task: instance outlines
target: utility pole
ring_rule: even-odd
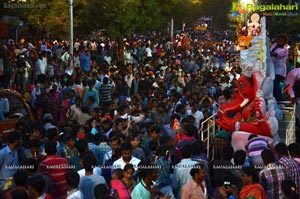
[[[69,18],[70,16],[69,31],[70,35],[68,36],[70,37],[69,40],[70,41],[69,44],[70,46],[69,47],[71,59],[70,62],[70,66],[69,66],[72,71],[73,69],[73,45],[74,47],[73,42],[73,0],[69,0]]]
[[[171,40],[173,40],[174,28],[174,21],[172,16],[171,21],[171,25],[170,32]]]

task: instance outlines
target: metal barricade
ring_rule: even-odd
[[[207,157],[210,158],[210,151],[211,137],[214,137],[216,129],[216,123],[215,121],[217,113],[213,113],[212,115],[201,123],[201,127],[199,132],[201,133],[201,139],[205,144],[206,142],[207,152]],[[207,123],[207,127],[206,125]],[[207,128],[204,128],[205,127]]]

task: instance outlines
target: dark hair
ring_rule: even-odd
[[[40,140],[36,139],[32,139],[31,141],[30,139],[29,146],[30,147],[40,147],[41,143],[40,144]]]
[[[66,181],[69,187],[73,188],[77,188],[79,184],[80,180],[80,178],[79,174],[75,171],[70,171],[72,172],[68,172],[66,175]]]
[[[27,182],[28,176],[28,175],[25,171],[21,170],[19,171],[18,171],[13,175],[13,179],[16,186],[25,186]]]
[[[150,131],[154,131],[159,133],[161,129],[158,125],[154,124],[155,125],[152,125],[150,129],[152,130]]]
[[[199,107],[199,102],[196,100],[192,100],[191,105],[191,106],[198,105]]]
[[[193,178],[197,172],[198,173],[200,168],[203,169],[205,169],[204,165],[199,163],[200,164],[196,164],[192,166],[194,167],[190,170],[190,174]]]
[[[233,156],[234,160],[234,164],[237,165],[243,165],[246,159],[246,152],[243,150],[239,150],[235,151]]]
[[[276,152],[280,154],[286,155],[290,154],[288,152],[288,148],[286,144],[284,143],[278,143],[275,147]]]
[[[300,156],[300,144],[298,143],[291,143],[290,145],[289,143],[288,149],[291,155],[292,154],[293,154],[297,156]]]
[[[134,171],[134,167],[133,164],[126,164],[124,167],[123,171],[125,172],[131,169],[132,170]]]
[[[112,173],[117,175],[118,177],[118,179],[122,179],[123,177],[123,170],[119,168],[115,169]]]
[[[201,154],[204,150],[204,145],[203,141],[199,140],[197,140],[191,145],[192,147],[192,155],[197,155]]]
[[[184,105],[180,103],[180,104],[177,105],[175,109],[176,113],[180,113],[181,111],[185,109],[185,105]]]
[[[114,136],[110,137],[109,138],[109,142],[117,141],[119,145],[121,143],[121,139],[120,141],[119,137],[116,136],[116,133]],[[110,133],[110,135],[111,135],[111,134]]]
[[[94,195],[96,199],[100,199],[101,197],[101,199],[105,197],[108,197],[109,191],[107,188],[108,187],[104,184],[99,184],[95,186],[93,191],[94,193]]]
[[[87,83],[89,85],[95,85],[95,80],[93,79],[89,79]]]
[[[161,157],[166,157],[167,153],[169,149],[169,146],[165,144],[163,144],[159,146],[157,151],[157,155]]]
[[[92,172],[93,170],[93,168],[96,164],[96,160],[95,155],[90,151],[86,151],[88,152],[85,152],[79,156],[81,157],[83,162],[83,166],[85,170],[85,171]]]
[[[42,176],[40,175],[36,175],[38,176],[33,176],[29,178],[27,182],[28,186],[30,186],[35,189],[38,193],[43,193],[44,188],[45,186],[45,182]]]
[[[158,145],[158,141],[155,140],[151,140],[148,145],[150,150],[151,151],[155,151],[157,149]]]
[[[11,144],[15,142],[17,140],[21,139],[21,134],[17,132],[12,131],[12,132],[9,133],[8,139],[8,143]]]
[[[102,143],[103,142],[107,142],[107,137],[105,135],[98,133],[96,135],[95,133],[94,140],[95,138],[95,143],[98,144]]]
[[[232,146],[225,146],[224,148],[223,146],[222,152],[221,154],[223,159],[226,160],[231,160],[233,158],[234,150]]]
[[[258,175],[258,171],[253,167],[242,167],[242,170],[246,175],[251,176],[252,176],[252,179],[254,183],[258,183],[259,181]]]
[[[282,192],[290,199],[299,199],[299,194],[297,192],[297,187],[295,182],[289,179],[286,179],[282,181],[281,186]]]
[[[108,77],[104,77],[103,80],[103,84],[107,84],[109,79]]]
[[[49,140],[53,140],[57,135],[58,137],[58,130],[55,126],[54,128],[51,128],[47,129],[46,134],[46,135]]]
[[[87,133],[86,136],[88,142],[90,143],[94,143],[95,139],[95,138],[94,134],[90,133]]]
[[[184,130],[186,131],[186,135],[190,137],[191,137],[197,134],[197,132],[198,132],[196,127],[193,125],[189,124],[184,126]]]
[[[65,142],[72,140],[76,141],[74,140],[76,140],[75,136],[71,135],[69,135],[65,136],[65,140],[64,138]]]
[[[57,151],[57,144],[56,142],[48,141],[45,145],[45,151],[48,156],[53,155],[55,155]]]
[[[273,151],[272,151],[268,149],[264,149],[261,153],[261,156],[265,164],[267,164],[272,163],[276,161],[275,158]]]
[[[126,142],[122,144],[121,149],[123,151],[128,150],[132,151],[133,150],[132,145],[128,142]]]
[[[194,122],[195,121],[195,117],[192,115],[188,115],[185,117],[188,123]]]
[[[152,174],[153,171],[157,170],[157,166],[155,164],[143,162],[140,162],[138,165],[138,171],[139,177],[143,179],[147,177],[147,176]]]
[[[12,190],[10,194],[12,198],[13,199],[27,199],[28,197],[28,195],[25,189],[15,189],[13,190]]]
[[[163,135],[159,137],[159,144],[161,145],[166,144],[171,140],[172,140],[171,136],[167,135]]]
[[[134,138],[139,138],[139,134],[134,132],[132,133],[130,133],[127,140],[130,142],[130,141],[134,141],[136,139]]]
[[[41,135],[42,133],[43,137],[45,134],[45,130],[42,122],[41,121],[37,121],[33,124],[32,129],[34,130],[35,129],[39,131]]]
[[[126,135],[122,133],[117,133],[116,135],[117,137],[120,141],[120,143],[122,139],[125,140],[126,140]]]
[[[75,144],[75,146],[77,149],[79,153],[81,153],[85,152],[88,146],[88,144],[87,140],[83,139],[79,139]]]
[[[190,158],[192,154],[192,146],[190,145],[186,145],[182,147],[184,148],[181,149],[181,153],[183,158]]]
[[[255,134],[251,134],[250,136],[249,134],[248,141],[252,139],[252,138],[259,137]]]

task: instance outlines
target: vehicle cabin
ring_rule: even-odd
[[[29,121],[33,121],[33,115],[31,110],[28,104],[22,95],[16,91],[15,91],[8,89],[0,89],[0,141],[3,141],[7,137],[10,132],[16,130],[16,125],[18,121],[22,118],[23,118]]]

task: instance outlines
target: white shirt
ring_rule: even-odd
[[[145,50],[147,58],[148,57],[152,57],[152,49],[151,51],[150,47],[147,47]]]
[[[38,59],[35,64],[36,70],[36,74],[37,76],[41,74],[46,74],[47,63],[46,58],[41,58],[43,59]]]
[[[110,66],[111,64],[111,60],[112,60],[111,56],[106,56],[105,54],[104,59]]]
[[[204,117],[202,112],[198,110],[193,114],[192,111],[193,110],[189,110],[185,113],[188,115],[192,115],[196,118],[195,119],[194,126],[197,127],[198,130],[200,127],[200,122]]]
[[[112,166],[112,170],[119,168],[121,168],[123,170],[125,166],[127,163],[124,162],[123,157],[119,158],[118,160],[114,161],[113,165]],[[130,165],[131,163],[134,167],[134,168],[136,172],[138,168],[138,164],[142,161],[141,160],[133,156],[132,157],[129,163]]]
[[[99,167],[94,167],[93,170],[93,174],[100,176],[102,176],[102,169]],[[76,172],[79,174],[80,178],[84,176],[85,176],[85,169],[82,169]]]
[[[74,56],[74,60],[75,68],[80,68],[80,56]]]
[[[74,190],[73,190],[69,192],[68,191],[68,195],[66,199],[83,199],[83,196],[81,191],[76,189]]]

